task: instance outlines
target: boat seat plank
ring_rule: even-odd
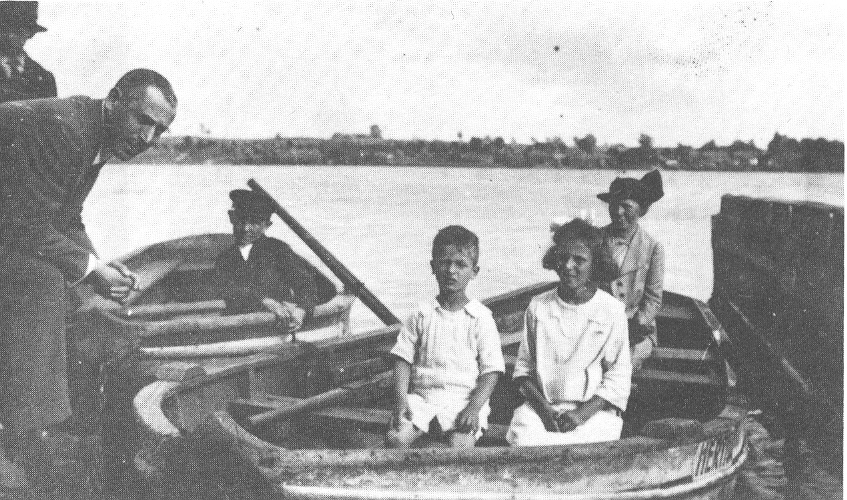
[[[367,426],[386,427],[390,424],[392,414],[391,410],[340,405],[318,410],[310,414],[314,416],[347,423],[358,424]],[[232,402],[239,405],[250,406],[263,409],[269,409],[292,405],[301,401],[301,398],[278,396],[274,396],[267,399],[237,399]],[[508,425],[490,423],[484,435],[487,439],[501,441],[505,441]]]
[[[711,352],[706,351],[704,355],[704,350],[661,347],[655,347],[651,355],[651,358],[666,360],[681,360],[701,362],[702,361],[713,361],[714,357]]]
[[[695,313],[689,308],[681,306],[664,304],[658,313],[658,316],[664,318],[676,319],[690,321],[695,319]]]
[[[332,379],[332,384],[336,386],[356,380],[366,378],[387,370],[391,368],[389,359],[384,356],[380,356],[346,364],[338,367],[333,370],[331,375]]]
[[[679,372],[674,371],[649,368],[641,368],[633,377],[633,381],[641,383],[657,382],[663,382],[685,384],[719,386],[723,385],[718,378],[700,374]]]
[[[655,347],[648,361],[665,361],[676,360],[698,362],[710,362],[715,359],[711,352],[706,352],[704,356],[704,351],[695,349],[688,349],[664,347]],[[504,354],[504,360],[507,365],[514,365],[517,359],[517,355]]]

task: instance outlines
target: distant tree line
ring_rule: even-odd
[[[224,139],[188,136],[166,138],[135,159],[139,163],[177,164],[346,165],[386,165],[409,166],[421,165],[583,169],[635,169],[656,168],[690,170],[729,171],[844,172],[844,143],[836,140],[816,139],[798,140],[776,133],[764,151],[751,142],[737,141],[723,147],[711,140],[698,148],[680,143],[675,147],[655,147],[651,136],[640,134],[637,147],[628,147],[622,144],[600,145],[593,134],[573,138],[573,145],[568,145],[559,137],[523,144],[513,141],[507,142],[501,137],[473,137],[463,142],[460,132],[457,141],[384,139],[380,127],[373,125],[370,134],[335,134],[330,139],[277,137],[269,139]]]

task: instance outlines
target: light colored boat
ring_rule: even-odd
[[[84,307],[78,312],[70,331],[75,345],[89,357],[112,357],[138,349],[144,357],[177,359],[221,355],[249,354],[275,348],[287,341],[287,333],[277,325],[276,317],[268,311],[224,316],[225,302],[219,299],[213,284],[214,259],[234,242],[230,234],[202,234],[159,243],[144,248],[121,259],[127,266],[138,274],[140,289],[132,294],[124,307],[90,294]],[[296,335],[308,341],[349,334],[349,315],[356,298],[352,295],[337,292],[335,284],[323,274],[317,273],[318,291],[323,303],[316,307],[313,317]]]
[[[164,499],[188,481],[173,456],[226,457],[227,466],[201,475],[218,477],[222,488],[246,488],[254,494],[276,498],[569,498],[573,499],[728,498],[746,453],[742,423],[745,411],[726,402],[732,376],[717,346],[727,337],[704,303],[669,292],[658,319],[661,347],[634,378],[635,388],[627,418],[630,434],[620,441],[587,445],[516,448],[506,447],[502,437],[518,397],[507,377],[502,380],[492,398],[491,426],[476,448],[460,451],[430,446],[405,452],[379,448],[389,420],[390,361],[386,355],[398,331],[397,325],[355,335],[309,343],[296,342],[277,353],[159,364],[159,380],[138,391],[133,403],[143,436],[133,462]],[[556,285],[548,282],[486,300],[496,317],[509,367],[514,362],[521,317],[531,297]]]

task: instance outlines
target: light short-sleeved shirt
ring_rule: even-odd
[[[625,309],[623,304],[604,291],[598,289],[592,298],[584,304],[574,305],[561,300],[556,289],[533,298],[526,312],[524,332],[514,370],[514,378],[529,376],[536,379],[546,399],[552,404],[586,401],[597,395],[624,411],[630,393],[632,371]]]
[[[466,405],[480,375],[492,372],[504,373],[505,367],[501,347],[501,340],[490,310],[477,300],[472,300],[460,311],[451,311],[444,309],[437,300],[419,304],[415,312],[410,315],[400,332],[396,343],[391,353],[412,364],[412,374],[409,392],[421,396],[428,404],[445,409],[444,415],[438,413],[440,424],[446,429],[453,425],[448,416],[458,414]]]

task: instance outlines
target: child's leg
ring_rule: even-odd
[[[407,449],[420,437],[424,434],[424,431],[418,428],[409,420],[405,418],[401,418],[397,430],[392,425],[386,434],[385,442],[386,448],[392,448]]]
[[[471,448],[475,446],[476,440],[476,432],[474,431],[467,433],[463,433],[456,431],[450,432],[450,446],[453,448]]]

